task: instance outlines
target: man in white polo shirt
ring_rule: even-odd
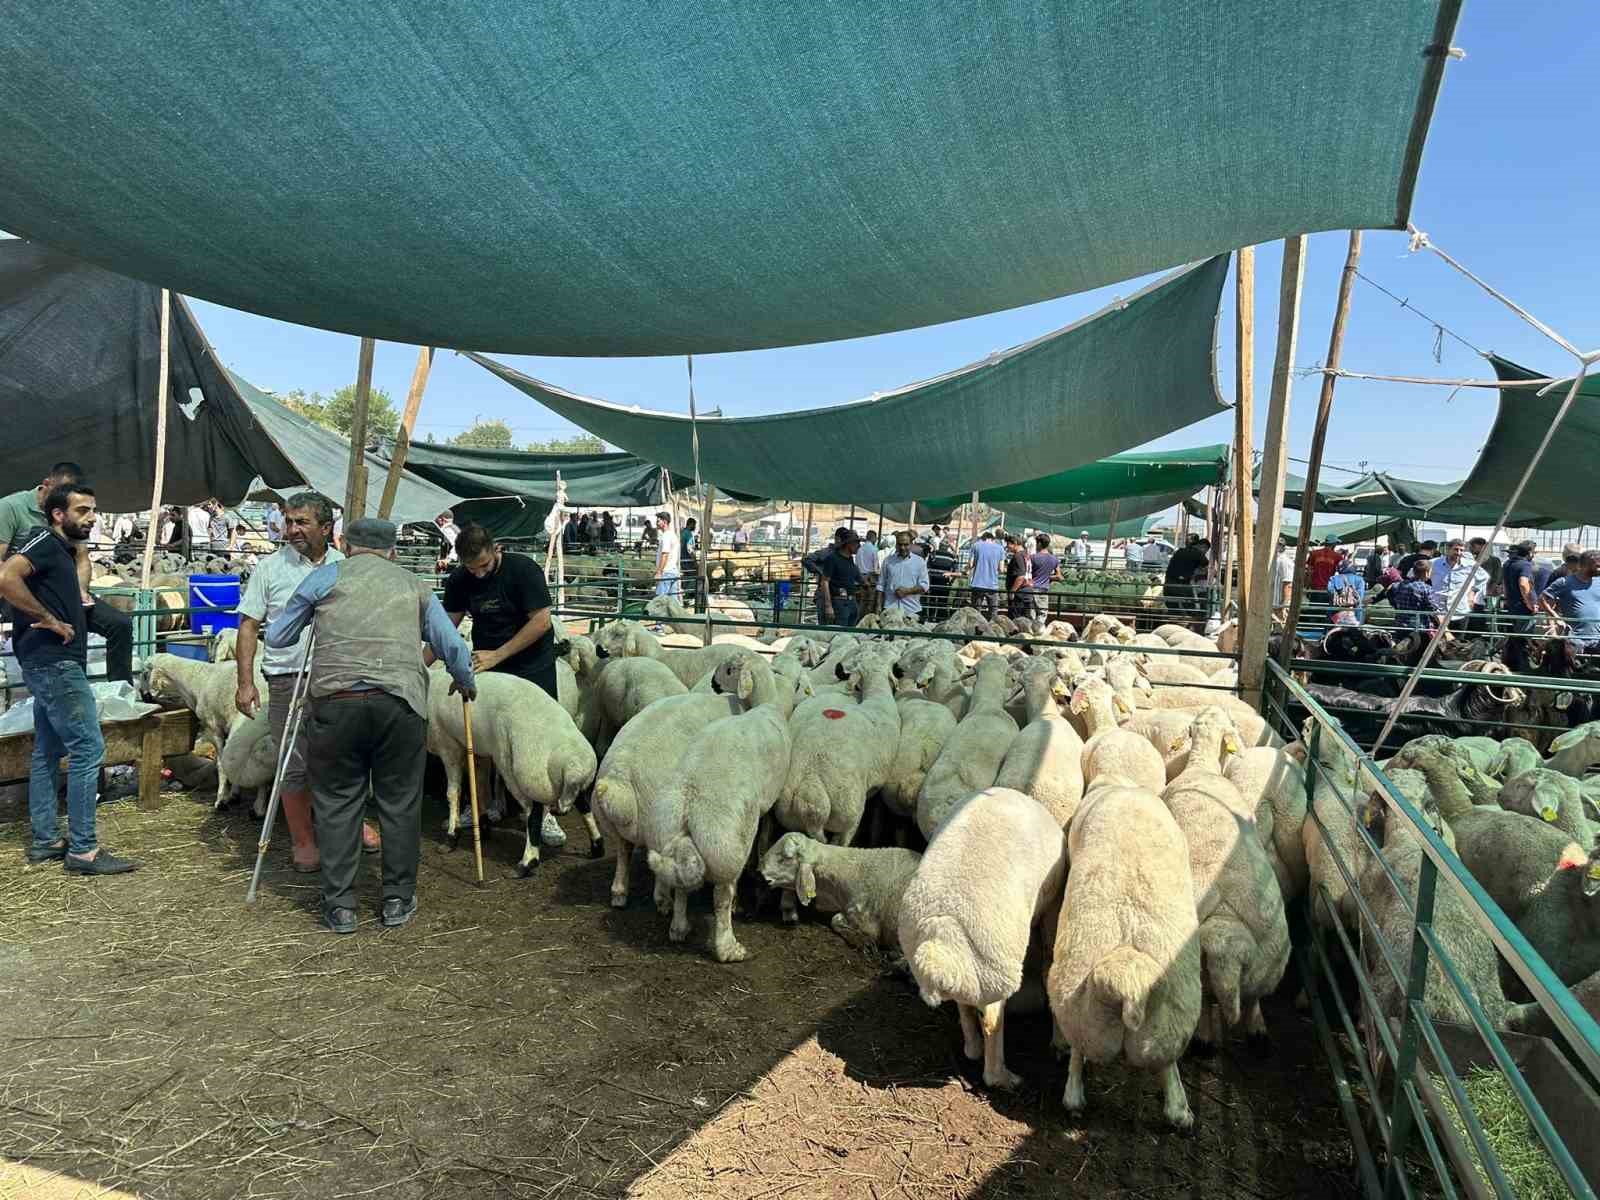
[[[300,492],[284,501],[286,544],[257,563],[239,606],[240,624],[237,641],[237,707],[247,718],[257,713],[261,701],[252,678],[261,628],[280,617],[300,582],[318,566],[341,561],[346,555],[330,545],[334,524],[331,501],[316,492]],[[303,724],[283,776],[279,800],[291,834],[294,870],[305,874],[319,871],[320,861],[311,817],[311,794],[307,778],[305,747],[310,737]],[[280,649],[265,647],[261,666],[268,685],[268,713],[275,752],[283,745],[295,681],[304,661],[306,636],[294,645]],[[363,824],[363,848],[371,853],[379,847],[375,829]]]

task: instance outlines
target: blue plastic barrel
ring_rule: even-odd
[[[191,609],[191,632],[210,636],[223,628],[238,628],[239,617],[236,611],[241,595],[240,578],[236,575],[191,575],[189,579],[189,605]]]

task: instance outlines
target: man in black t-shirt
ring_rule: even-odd
[[[553,699],[559,700],[551,600],[545,575],[539,565],[530,557],[502,550],[484,527],[469,523],[457,536],[456,551],[460,565],[446,578],[442,605],[450,619],[458,626],[468,611],[472,616],[472,665],[475,672],[497,671],[515,675],[542,688]],[[564,845],[567,837],[552,813],[545,811],[540,840],[551,847]],[[589,825],[590,802],[586,795],[575,803]],[[602,844],[592,837],[591,856],[597,857]]]
[[[87,625],[74,546],[87,540],[97,518],[93,489],[79,480],[54,486],[46,495],[42,508],[49,526],[31,528],[14,543],[14,552],[0,569],[0,596],[11,606],[15,652],[33,703],[34,737],[29,793],[32,840],[25,857],[31,864],[62,860],[66,872],[89,875],[120,874],[136,866],[98,845],[96,830],[97,781],[104,752],[96,701],[86,677]],[[69,759],[67,793],[68,837],[60,837],[57,813],[58,763],[63,754]]]
[[[538,564],[524,555],[504,552],[482,526],[469,525],[457,536],[456,549],[460,565],[446,578],[442,606],[457,626],[469,611],[472,616],[473,670],[478,672],[495,670],[513,674],[541,686],[553,699],[558,699],[550,595],[545,576]]]

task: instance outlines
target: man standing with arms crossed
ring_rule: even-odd
[[[257,564],[238,608],[240,619],[236,649],[237,669],[236,708],[249,719],[259,710],[261,700],[254,682],[254,670],[261,629],[281,616],[299,584],[318,566],[344,561],[345,555],[329,544],[333,526],[332,504],[326,497],[312,491],[292,494],[285,503],[286,544]],[[320,865],[313,825],[306,765],[306,736],[297,738],[281,780],[280,803],[290,832],[294,871],[315,874]],[[267,647],[260,663],[268,688],[268,715],[274,751],[282,750],[291,698],[305,659],[305,638],[281,649]],[[362,823],[363,850],[373,854],[380,848],[377,833],[370,824]]]
[[[381,922],[386,928],[404,925],[415,915],[429,682],[420,647],[424,640],[445,662],[453,681],[449,689],[470,700],[477,696],[469,652],[427,583],[393,562],[397,527],[385,520],[360,519],[348,523],[344,536],[347,558],[312,569],[290,596],[283,614],[267,626],[265,640],[270,649],[291,649],[314,621],[316,633],[307,683],[309,703],[302,729],[318,769],[312,783],[320,861],[322,921],[333,933],[352,934],[357,926],[354,888],[360,844],[361,817],[369,786],[375,796],[383,836]]]
[[[0,569],[0,595],[12,608],[15,651],[34,705],[34,740],[28,789],[32,842],[25,856],[31,864],[62,860],[66,872],[89,875],[121,874],[136,868],[97,844],[96,829],[97,779],[104,752],[96,701],[86,677],[87,625],[73,547],[87,540],[97,517],[93,490],[79,480],[51,488],[42,505],[49,527],[33,527],[22,536],[13,554]],[[60,838],[57,814],[58,763],[63,754],[69,758],[67,797],[68,836]]]

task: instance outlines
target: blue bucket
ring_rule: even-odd
[[[239,619],[236,609],[241,597],[240,578],[236,575],[191,575],[189,579],[189,597],[191,632],[209,636],[224,628],[238,628]]]

